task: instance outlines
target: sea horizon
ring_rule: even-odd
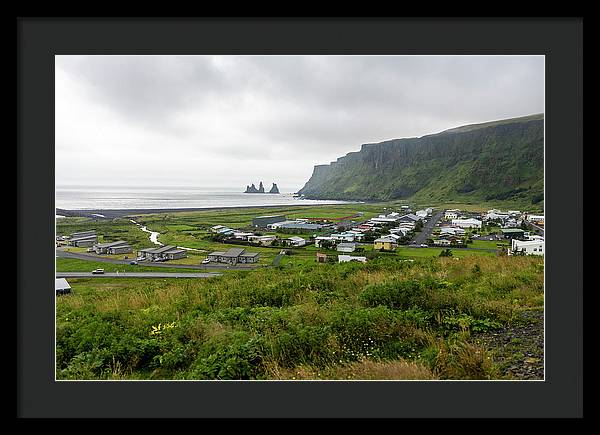
[[[155,186],[76,185],[57,185],[55,189],[55,208],[67,210],[105,210],[128,209],[176,209],[199,208],[280,206],[294,205],[343,204],[355,201],[301,199],[293,196],[299,189],[280,187],[280,194],[270,194],[244,193],[245,188],[233,187]]]

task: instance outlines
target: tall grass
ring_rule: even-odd
[[[162,379],[264,379],[292,375],[302,367],[332,376],[388,376],[383,373],[401,373],[399,361],[426,366],[423,376],[458,379],[490,379],[498,376],[493,361],[471,342],[470,335],[509,324],[520,310],[542,307],[543,301],[543,259],[528,257],[471,257],[459,260],[435,258],[404,262],[396,258],[383,258],[364,264],[307,264],[286,272],[269,268],[233,273],[211,279],[139,280],[122,278],[116,283],[107,278],[72,280],[73,294],[59,297],[57,301],[57,377],[71,379],[142,378]],[[174,325],[157,335],[150,334],[154,327],[166,324]]]

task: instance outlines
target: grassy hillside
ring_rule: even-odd
[[[510,356],[520,361],[502,362],[496,358],[496,347],[483,344],[479,336],[524,324],[522,314],[543,308],[543,258],[505,257],[426,258],[409,261],[400,258],[384,257],[365,264],[309,264],[291,269],[265,268],[245,273],[237,272],[211,279],[114,280],[103,278],[70,280],[74,293],[57,298],[57,322],[56,339],[58,379],[477,379],[507,379],[513,376],[505,368],[521,365],[525,351],[513,351]]]
[[[363,145],[360,151],[351,153],[328,165],[316,165],[312,177],[299,192],[310,198],[381,200],[409,199],[413,201],[430,203],[451,202],[471,203],[491,202],[543,208],[543,115],[534,115],[526,117],[461,127],[440,133],[419,138],[402,139]]]

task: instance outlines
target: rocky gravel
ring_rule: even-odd
[[[544,325],[543,310],[531,310],[522,312],[517,320],[507,327],[479,334],[474,337],[475,342],[489,350],[492,354],[495,362],[499,365],[503,379],[527,380],[544,380]]]

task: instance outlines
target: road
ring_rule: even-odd
[[[233,266],[222,264],[208,264],[204,265],[192,264],[175,264],[168,262],[148,262],[138,261],[139,265],[156,267],[189,269],[208,270],[220,270],[224,269],[245,270],[249,270],[261,266],[250,264],[245,264]],[[68,252],[61,249],[56,249],[56,257],[73,258],[88,261],[101,262],[115,264],[121,264],[128,265],[131,260],[119,260],[100,256],[81,253]]]
[[[425,244],[427,240],[431,235],[435,226],[440,219],[444,216],[444,210],[443,210],[436,213],[430,217],[426,224],[424,224],[422,231],[416,234],[412,241],[411,240],[410,245],[416,245]]]
[[[142,272],[103,273],[105,274],[93,274],[90,272],[56,272],[56,278],[85,278],[93,277],[100,278],[104,277],[117,278],[209,278],[223,275],[220,273],[177,273],[179,272],[172,273]]]
[[[540,231],[542,236],[544,236],[544,228],[530,222],[529,223],[530,225],[539,231]]]

